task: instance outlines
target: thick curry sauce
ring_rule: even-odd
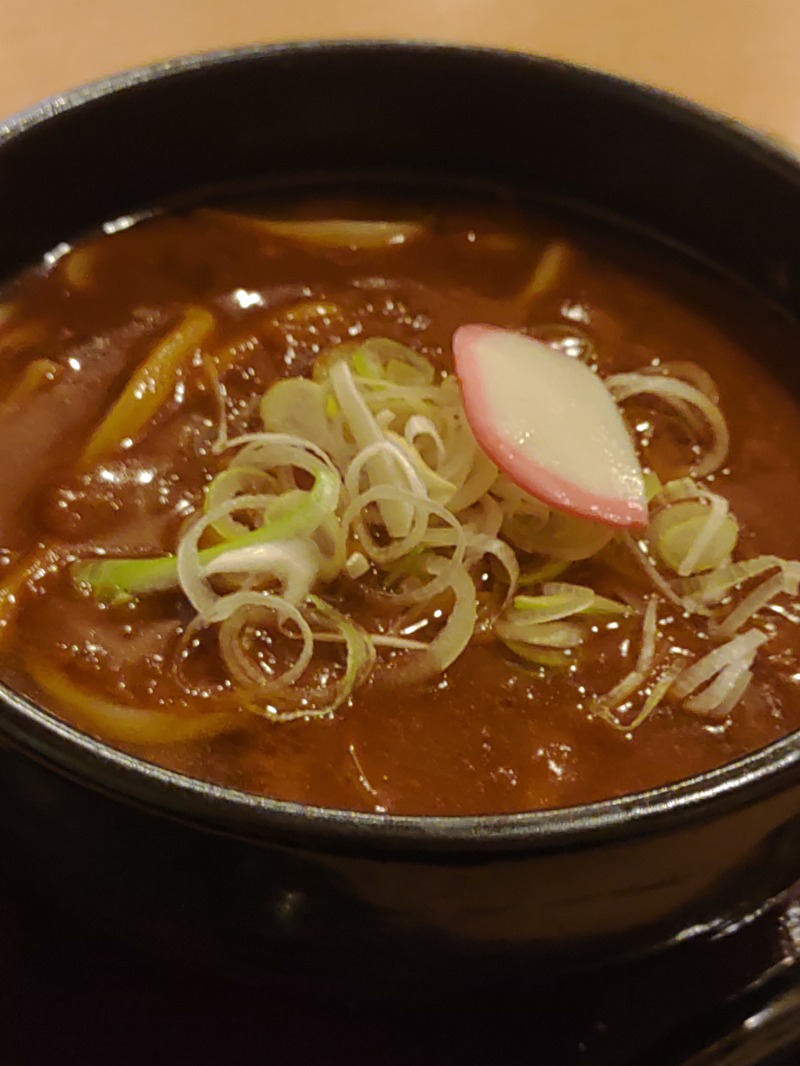
[[[5,680],[92,733],[90,723],[38,693],[25,665],[32,659],[51,659],[94,696],[133,707],[163,708],[185,716],[212,711],[219,666],[210,640],[203,640],[180,679],[174,672],[174,651],[191,612],[179,593],[166,593],[107,608],[75,588],[61,561],[72,555],[169,553],[221,460],[210,450],[218,429],[218,402],[201,353],[178,372],[169,397],[137,439],[92,470],[75,466],[86,440],[146,354],[188,306],[207,308],[216,322],[203,351],[215,354],[226,391],[231,433],[253,428],[258,398],[277,377],[309,373],[316,358],[337,342],[384,335],[414,348],[449,369],[453,329],[469,321],[523,329],[583,354],[604,374],[669,361],[693,361],[713,375],[733,437],[729,462],[713,487],[727,496],[742,525],[741,552],[800,557],[800,409],[777,370],[797,356],[800,332],[745,291],[687,265],[669,253],[577,223],[482,205],[443,209],[437,205],[414,213],[424,226],[416,240],[379,249],[320,248],[272,237],[221,211],[199,210],[115,227],[75,249],[62,248],[6,289],[0,313],[0,580],[5,580],[0,671]],[[754,682],[728,722],[706,722],[667,702],[631,734],[615,730],[592,713],[593,696],[611,688],[636,659],[637,626],[626,620],[600,627],[570,670],[532,667],[517,660],[496,640],[477,641],[437,681],[421,686],[392,684],[392,669],[380,670],[331,719],[275,723],[242,710],[240,728],[219,737],[166,745],[126,744],[134,754],[204,779],[286,800],[343,808],[417,814],[507,812],[584,803],[666,783],[718,766],[800,727],[800,629],[790,610],[769,615],[775,634],[756,665]],[[686,457],[658,420],[630,410],[631,429],[663,476]],[[689,621],[668,610],[661,613],[661,637],[692,651],[704,650]],[[528,285],[543,252],[555,242],[566,250],[553,286],[537,293]],[[352,209],[342,202],[301,207],[322,217]],[[357,592],[343,583],[340,602],[361,611]],[[574,579],[591,579],[591,564],[577,564]],[[628,578],[638,589],[646,579],[634,568]]]

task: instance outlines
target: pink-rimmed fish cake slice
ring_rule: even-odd
[[[615,402],[599,377],[584,364],[523,334],[486,325],[475,324],[460,327],[453,336],[453,350],[467,418],[479,445],[510,479],[527,493],[555,509],[619,528],[642,527],[647,524],[647,505],[642,471],[628,430]]]

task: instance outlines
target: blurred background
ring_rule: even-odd
[[[728,113],[800,145],[800,69],[797,42],[800,31],[800,0],[377,0],[299,0],[287,3],[271,0],[0,0],[0,115],[10,114],[41,98],[108,73],[177,54],[250,42],[331,37],[411,37],[508,47],[570,59],[666,87]]]

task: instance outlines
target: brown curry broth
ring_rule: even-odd
[[[112,480],[75,479],[71,468],[104,403],[118,395],[131,371],[187,304],[207,304],[219,322],[212,343],[248,342],[225,380],[231,397],[244,408],[233,418],[233,430],[253,426],[246,402],[278,376],[309,372],[318,351],[352,336],[384,335],[412,345],[448,367],[450,336],[457,325],[476,320],[516,327],[589,319],[581,325],[594,339],[602,372],[640,367],[654,358],[697,360],[715,376],[732,432],[731,472],[717,480],[744,524],[743,551],[800,555],[800,524],[795,494],[800,458],[799,406],[756,361],[798,348],[798,330],[734,287],[693,270],[666,254],[585,227],[482,208],[436,212],[426,235],[404,247],[368,252],[305,250],[202,211],[155,219],[87,244],[85,284],[70,283],[69,255],[50,269],[27,273],[7,293],[16,310],[0,336],[32,334],[29,345],[4,351],[0,396],[9,390],[28,361],[46,355],[64,367],[59,383],[20,412],[6,410],[0,431],[0,487],[14,485],[14,493],[0,493],[0,540],[9,564],[37,542],[63,541],[80,553],[100,546],[117,553],[174,550],[177,532],[217,465],[205,447],[216,436],[215,409],[198,369],[188,371],[185,396],[158,416],[147,435],[106,465]],[[797,628],[785,622],[756,671],[756,681],[727,729],[710,728],[681,709],[663,706],[631,737],[587,716],[592,692],[605,692],[633,665],[638,645],[638,627],[623,623],[618,633],[598,633],[575,673],[528,670],[492,642],[473,645],[440,680],[421,687],[392,687],[391,672],[380,672],[331,720],[273,724],[243,712],[241,731],[199,743],[129,749],[167,767],[278,798],[338,807],[409,813],[503,812],[588,802],[672,781],[727,762],[800,726]],[[4,676],[29,691],[19,650],[32,648],[57,659],[80,683],[113,700],[196,713],[169,671],[170,651],[190,612],[177,594],[146,598],[130,608],[103,610],[74,591],[62,573],[28,596],[5,644]],[[518,298],[546,241],[565,237],[577,251],[555,291],[526,305]],[[337,305],[343,314],[276,326],[275,319],[303,298]],[[662,623],[662,633],[683,647],[704,650],[683,622]],[[241,309],[230,296],[236,289],[261,292],[266,306]],[[208,641],[204,680],[217,676],[213,641]],[[51,393],[59,384],[65,395],[54,407]],[[36,447],[19,451],[19,435]]]

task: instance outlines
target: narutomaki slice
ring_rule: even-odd
[[[647,524],[647,507],[642,472],[629,434],[615,402],[599,378],[585,364],[522,334],[482,324],[460,326],[453,336],[453,350],[467,418],[479,444],[490,457],[521,489],[556,509],[616,527],[635,527]]]

